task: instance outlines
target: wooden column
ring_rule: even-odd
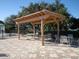
[[[17,27],[18,25],[18,38],[20,41],[20,25],[18,23]]]
[[[59,31],[60,33],[59,26],[59,20],[57,23],[57,42],[60,42],[60,38],[59,35],[60,37]]]
[[[33,25],[33,31],[34,35],[33,38],[35,38],[35,24],[31,24]]]
[[[42,46],[44,46],[44,28],[43,30],[44,22],[42,18],[41,20],[41,34]]]

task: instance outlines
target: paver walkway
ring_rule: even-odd
[[[67,47],[52,46],[48,45],[50,46],[41,46],[41,41],[33,40],[35,41],[31,40],[19,40],[16,38],[7,38],[9,39],[0,40],[0,59],[79,59],[79,48]]]

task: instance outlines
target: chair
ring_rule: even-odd
[[[67,36],[63,35],[61,36],[60,37],[60,43],[65,44],[69,44],[69,42],[67,38]]]
[[[72,34],[68,34],[67,38],[69,42],[70,45],[73,41],[73,35]]]

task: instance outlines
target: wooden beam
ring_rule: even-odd
[[[39,21],[35,22],[31,22],[31,24],[41,24],[41,22]]]
[[[20,41],[20,26],[21,25],[17,24],[18,28],[18,38]]]
[[[21,20],[16,21],[16,24],[18,22],[20,24],[31,22],[34,23],[32,22],[36,23],[34,22],[40,22],[40,18],[44,17],[42,18],[46,19],[50,17],[49,16],[48,14],[46,15],[45,15],[37,17],[29,18],[27,21],[27,18],[25,18]]]
[[[42,46],[44,46],[44,28],[43,30],[44,23],[43,25],[44,21],[45,20],[41,19],[41,34]]]

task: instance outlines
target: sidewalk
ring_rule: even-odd
[[[41,41],[33,40],[35,41],[29,40],[19,40],[16,38],[10,38],[12,37],[8,38],[10,39],[0,40],[0,55],[2,54],[6,54],[4,56],[0,56],[0,58],[1,59],[1,58],[8,59],[79,59],[79,48],[68,47],[64,47],[52,46],[48,45],[50,46],[41,46]],[[6,55],[8,56],[5,56]]]

